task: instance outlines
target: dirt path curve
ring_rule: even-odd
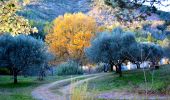
[[[86,81],[91,80],[95,78],[101,77],[105,75],[108,75],[104,73],[100,74],[102,73],[98,74],[94,74],[88,75],[79,76],[72,78],[62,80],[47,84],[43,85],[42,85],[38,87],[34,90],[32,92],[33,99],[34,98],[38,100],[70,100],[65,98],[68,97],[69,99],[69,96],[68,96],[70,93],[71,85],[69,84],[65,86],[61,87],[60,88],[60,93],[61,91],[63,95],[64,93],[64,96],[60,94],[54,93],[52,93],[50,89],[54,87],[59,84],[63,84],[71,80],[77,79],[80,78],[85,78],[85,79],[78,81],[72,84],[73,87]]]
[[[102,77],[106,75],[108,75],[108,73],[103,73],[92,77],[81,80],[73,83],[65,86],[65,87],[60,88],[60,93],[61,91],[62,95],[58,95],[59,98],[61,98],[57,100],[72,100],[70,99],[71,93],[71,89],[74,88],[79,85],[83,84],[84,82],[88,82],[90,80],[97,78]]]

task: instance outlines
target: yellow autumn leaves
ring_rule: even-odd
[[[46,37],[46,41],[48,44],[50,49],[54,54],[63,59],[69,59],[69,58],[78,60],[82,60],[84,57],[84,49],[89,46],[90,46],[90,41],[91,39],[95,34],[97,27],[95,19],[82,13],[77,13],[75,14],[65,14],[64,16],[60,16],[54,20],[53,32],[48,34]]]
[[[30,25],[28,20],[23,17],[16,14],[16,12],[20,10],[22,8],[22,4],[17,0],[3,0],[5,1],[0,1],[0,33],[10,33],[14,36],[15,35],[22,34],[20,33],[27,34],[34,33],[38,32],[37,28],[32,28]],[[26,0],[26,2],[23,2],[23,5],[27,4],[29,0]]]

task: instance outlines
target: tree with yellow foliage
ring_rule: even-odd
[[[17,11],[21,10],[22,7],[29,3],[29,0],[23,0],[22,2],[18,0],[0,0],[0,33],[9,33],[13,35],[13,36],[16,35],[23,33],[24,34],[28,34],[38,32],[37,28],[32,28],[30,25],[28,20],[23,17],[16,14]]]
[[[64,16],[60,16],[54,20],[53,25],[53,31],[46,36],[46,41],[50,48],[50,52],[51,51],[57,56],[63,60],[72,59],[81,62],[85,57],[84,53],[84,49],[89,46],[90,46],[90,42],[91,38],[95,35],[97,25],[95,19],[82,13],[76,13],[74,14],[65,14]]]

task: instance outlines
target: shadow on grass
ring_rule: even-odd
[[[38,84],[35,82],[19,82],[16,84],[15,84],[11,82],[7,83],[0,83],[0,87],[3,88],[19,88],[32,86]]]

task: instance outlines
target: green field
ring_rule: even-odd
[[[165,66],[160,66],[162,67],[158,70],[151,70],[147,69],[143,70],[143,69],[127,71],[123,72],[123,77],[120,77],[114,73],[107,76],[90,81],[88,85],[88,91],[96,89],[94,90],[97,92],[115,91],[122,91],[144,93],[145,93],[146,88],[148,91],[148,93],[155,94],[170,94],[170,65],[163,65]],[[146,74],[146,83],[145,81],[144,74],[144,70]]]
[[[123,77],[118,77],[120,76],[114,73],[106,75],[106,76],[89,81],[87,85],[88,91],[92,93],[96,92],[97,93],[111,91],[122,91],[133,92],[137,93],[136,92],[143,94],[147,88],[149,94],[170,94],[170,69],[170,65],[164,65],[158,70],[154,70],[144,69],[146,70],[141,69],[137,70],[125,71],[123,73]],[[72,77],[70,76],[53,76],[45,77],[47,78],[43,81],[39,81],[38,82],[37,77],[27,77],[19,76],[18,79],[19,84],[13,84],[13,81],[12,76],[0,76],[0,100],[33,100],[31,93],[33,89],[42,84],[64,79]],[[145,84],[144,72],[144,70],[146,74],[146,78],[147,82]],[[81,78],[77,80],[80,80],[85,78]],[[85,82],[84,86],[86,84]]]
[[[18,84],[13,84],[13,81],[12,76],[0,76],[0,100],[34,100],[31,95],[32,90],[38,86],[42,84],[43,84],[55,81],[64,79],[72,77],[70,76],[53,76],[45,77],[47,78],[43,81],[39,81],[38,82],[37,77],[26,77],[26,78],[22,76],[19,76],[18,79]]]

